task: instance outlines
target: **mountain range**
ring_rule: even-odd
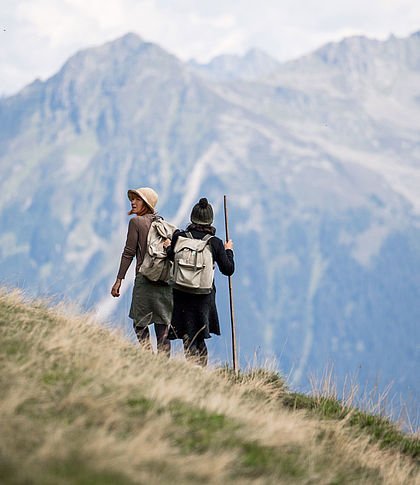
[[[398,396],[387,405],[398,408],[400,395],[414,421],[419,394],[418,382],[420,294],[420,32],[403,39],[392,36],[384,42],[355,36],[327,45],[295,61],[281,63],[257,49],[240,56],[221,56],[204,65],[192,61],[185,63],[157,45],[130,34],[104,45],[80,51],[68,60],[57,74],[45,81],[37,80],[15,95],[0,100],[0,273],[3,284],[22,287],[33,294],[74,301],[129,330],[128,313],[132,275],[124,283],[125,294],[117,301],[108,294],[116,274],[127,228],[128,188],[151,185],[159,192],[159,212],[181,228],[188,224],[190,209],[203,194],[214,205],[219,236],[223,235],[223,194],[228,194],[231,237],[234,241],[237,268],[234,278],[234,295],[242,367],[258,359],[273,358],[294,387],[308,388],[310,375],[320,375],[332,365],[340,390],[352,380],[370,399],[373,391],[382,393],[392,384],[390,395]],[[211,351],[217,361],[229,358],[229,322],[226,280],[216,279],[223,337],[211,340]]]

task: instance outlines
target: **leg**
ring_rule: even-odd
[[[197,342],[198,356],[198,363],[203,367],[207,366],[208,358],[208,352],[204,337]]]
[[[184,354],[187,361],[194,361],[194,344],[191,340],[186,334],[183,338]]]
[[[150,351],[151,349],[150,337],[150,333],[147,325],[145,327],[138,325],[134,320],[133,323],[133,327],[141,347],[145,349]]]
[[[169,358],[170,356],[170,352],[171,348],[170,341],[168,338],[169,326],[162,324],[155,324],[155,329],[157,341],[157,349],[158,353],[162,353]]]
[[[186,334],[183,339],[184,347],[184,353],[187,360],[196,363],[204,368],[207,365],[208,355],[207,349],[203,335],[198,334],[191,340]]]

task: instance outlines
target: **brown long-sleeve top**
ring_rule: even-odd
[[[136,274],[137,274],[143,261],[147,242],[147,237],[151,224],[155,218],[155,215],[151,214],[145,214],[147,215],[133,217],[129,222],[126,243],[122,255],[117,277],[119,279],[124,279],[127,271],[135,255],[136,257]]]

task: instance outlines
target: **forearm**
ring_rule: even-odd
[[[231,276],[234,272],[235,268],[234,263],[234,257],[233,252],[230,248],[226,250],[220,251],[219,256],[217,263],[220,270],[223,275],[227,276]]]
[[[120,264],[117,276],[117,279],[124,279],[127,271],[131,264],[136,254],[136,250],[138,242],[138,233],[134,225],[133,220],[130,220],[127,236],[126,243],[121,257]]]
[[[123,253],[121,257],[121,259],[119,269],[117,275],[117,279],[121,280],[124,279],[128,269],[129,268],[134,257],[135,256],[129,256]]]

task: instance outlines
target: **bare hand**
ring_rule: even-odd
[[[166,249],[167,248],[171,245],[171,241],[170,239],[166,239],[163,243],[163,247]]]
[[[230,240],[224,243],[224,247],[225,249],[229,249],[233,250],[233,242],[234,241]]]
[[[121,279],[117,279],[114,284],[111,290],[111,295],[114,297],[119,297],[120,295]]]

